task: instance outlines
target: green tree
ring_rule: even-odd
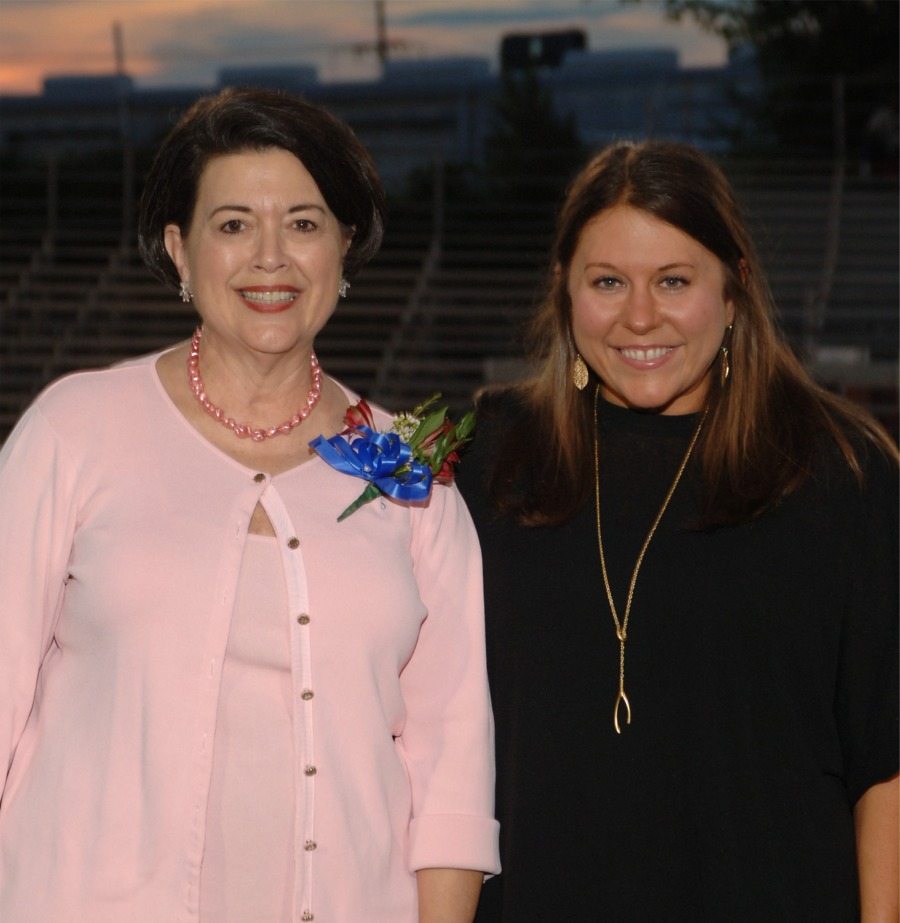
[[[567,179],[583,162],[585,151],[572,116],[560,116],[557,112],[551,94],[540,83],[534,69],[510,71],[503,75],[500,94],[496,102],[493,125],[486,139],[486,169],[489,188],[493,194],[507,200],[535,202],[556,202]]]
[[[842,77],[845,92],[846,132],[851,146],[863,138],[867,120],[879,106],[896,105],[898,82],[898,27],[900,23],[900,4],[895,0],[665,0],[666,14],[675,21],[690,17],[704,28],[723,37],[732,51],[748,44],[754,48],[762,84],[762,98],[755,114],[763,131],[772,133],[777,143],[797,149],[827,148],[832,142],[831,123],[835,78]]]

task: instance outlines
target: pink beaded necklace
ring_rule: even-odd
[[[199,350],[202,333],[202,328],[198,326],[192,336],[187,364],[189,384],[192,392],[205,411],[218,422],[230,430],[239,438],[249,438],[256,443],[280,435],[287,435],[307,417],[318,403],[321,395],[322,372],[315,353],[310,351],[310,367],[312,382],[305,404],[289,419],[279,425],[266,428],[255,428],[248,424],[239,424],[232,417],[227,417],[224,411],[212,403],[206,395],[199,367]]]

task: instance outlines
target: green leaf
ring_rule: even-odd
[[[448,443],[447,434],[445,434],[438,439],[434,445],[433,450],[429,458],[429,465],[433,474],[437,474],[440,470],[446,458],[452,450]]]
[[[442,425],[447,413],[447,408],[446,406],[432,412],[422,420],[411,438],[409,444],[412,448],[416,448],[430,435]]]
[[[427,409],[437,401],[441,396],[441,392],[437,392],[418,405],[411,411],[411,415],[417,418],[422,418],[425,414]]]
[[[476,420],[475,411],[471,411],[466,412],[456,425],[453,431],[460,444],[471,439],[473,433],[475,428]]]
[[[434,443],[431,455],[431,459],[437,459],[441,464],[452,449],[451,443],[452,437],[451,430],[440,436]]]

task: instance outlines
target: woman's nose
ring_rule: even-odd
[[[271,272],[285,265],[287,261],[282,242],[280,233],[276,230],[262,229],[257,240],[257,248],[254,259],[255,265],[264,270]]]
[[[629,290],[624,308],[624,314],[623,321],[626,327],[637,333],[643,333],[653,329],[658,323],[658,312],[655,300],[651,292],[644,288],[636,287]]]

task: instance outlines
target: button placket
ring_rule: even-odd
[[[313,707],[315,694],[310,685],[312,679],[311,666],[310,636],[308,631],[301,631],[297,638],[300,649],[301,674],[295,681],[298,688],[298,708],[295,713],[295,720],[301,721],[304,729],[301,755],[303,779],[303,797],[306,805],[303,848],[305,853],[304,862],[308,887],[306,895],[306,909],[301,916],[301,920],[313,920],[312,904],[313,860],[318,844],[315,835],[314,808],[315,790],[315,781],[318,771],[314,761],[313,728]],[[301,613],[297,620],[300,626],[308,625],[311,617],[306,613]]]
[[[300,907],[305,907],[300,920],[313,920],[312,899],[314,880],[313,858],[318,846],[315,836],[315,779],[318,769],[314,761],[313,708],[315,693],[312,687],[311,639],[309,631],[299,629],[310,626],[311,616],[304,608],[309,605],[304,592],[305,583],[302,543],[300,536],[285,530],[288,538],[283,540],[286,547],[284,565],[288,583],[298,594],[293,601],[300,604],[294,611],[298,629],[292,636],[292,665],[295,702],[294,719],[297,744],[298,772],[298,815],[297,836],[304,852],[304,872],[297,897]]]
[[[293,709],[293,736],[295,744],[295,835],[296,849],[303,851],[303,872],[295,878],[295,906],[302,908],[301,921],[314,921],[314,875],[313,859],[318,846],[315,835],[315,789],[316,775],[313,709],[314,699],[310,631],[304,629],[312,623],[303,548],[308,538],[299,534],[271,477],[266,477],[265,507],[281,543],[282,558],[289,603],[298,629],[290,632]]]

